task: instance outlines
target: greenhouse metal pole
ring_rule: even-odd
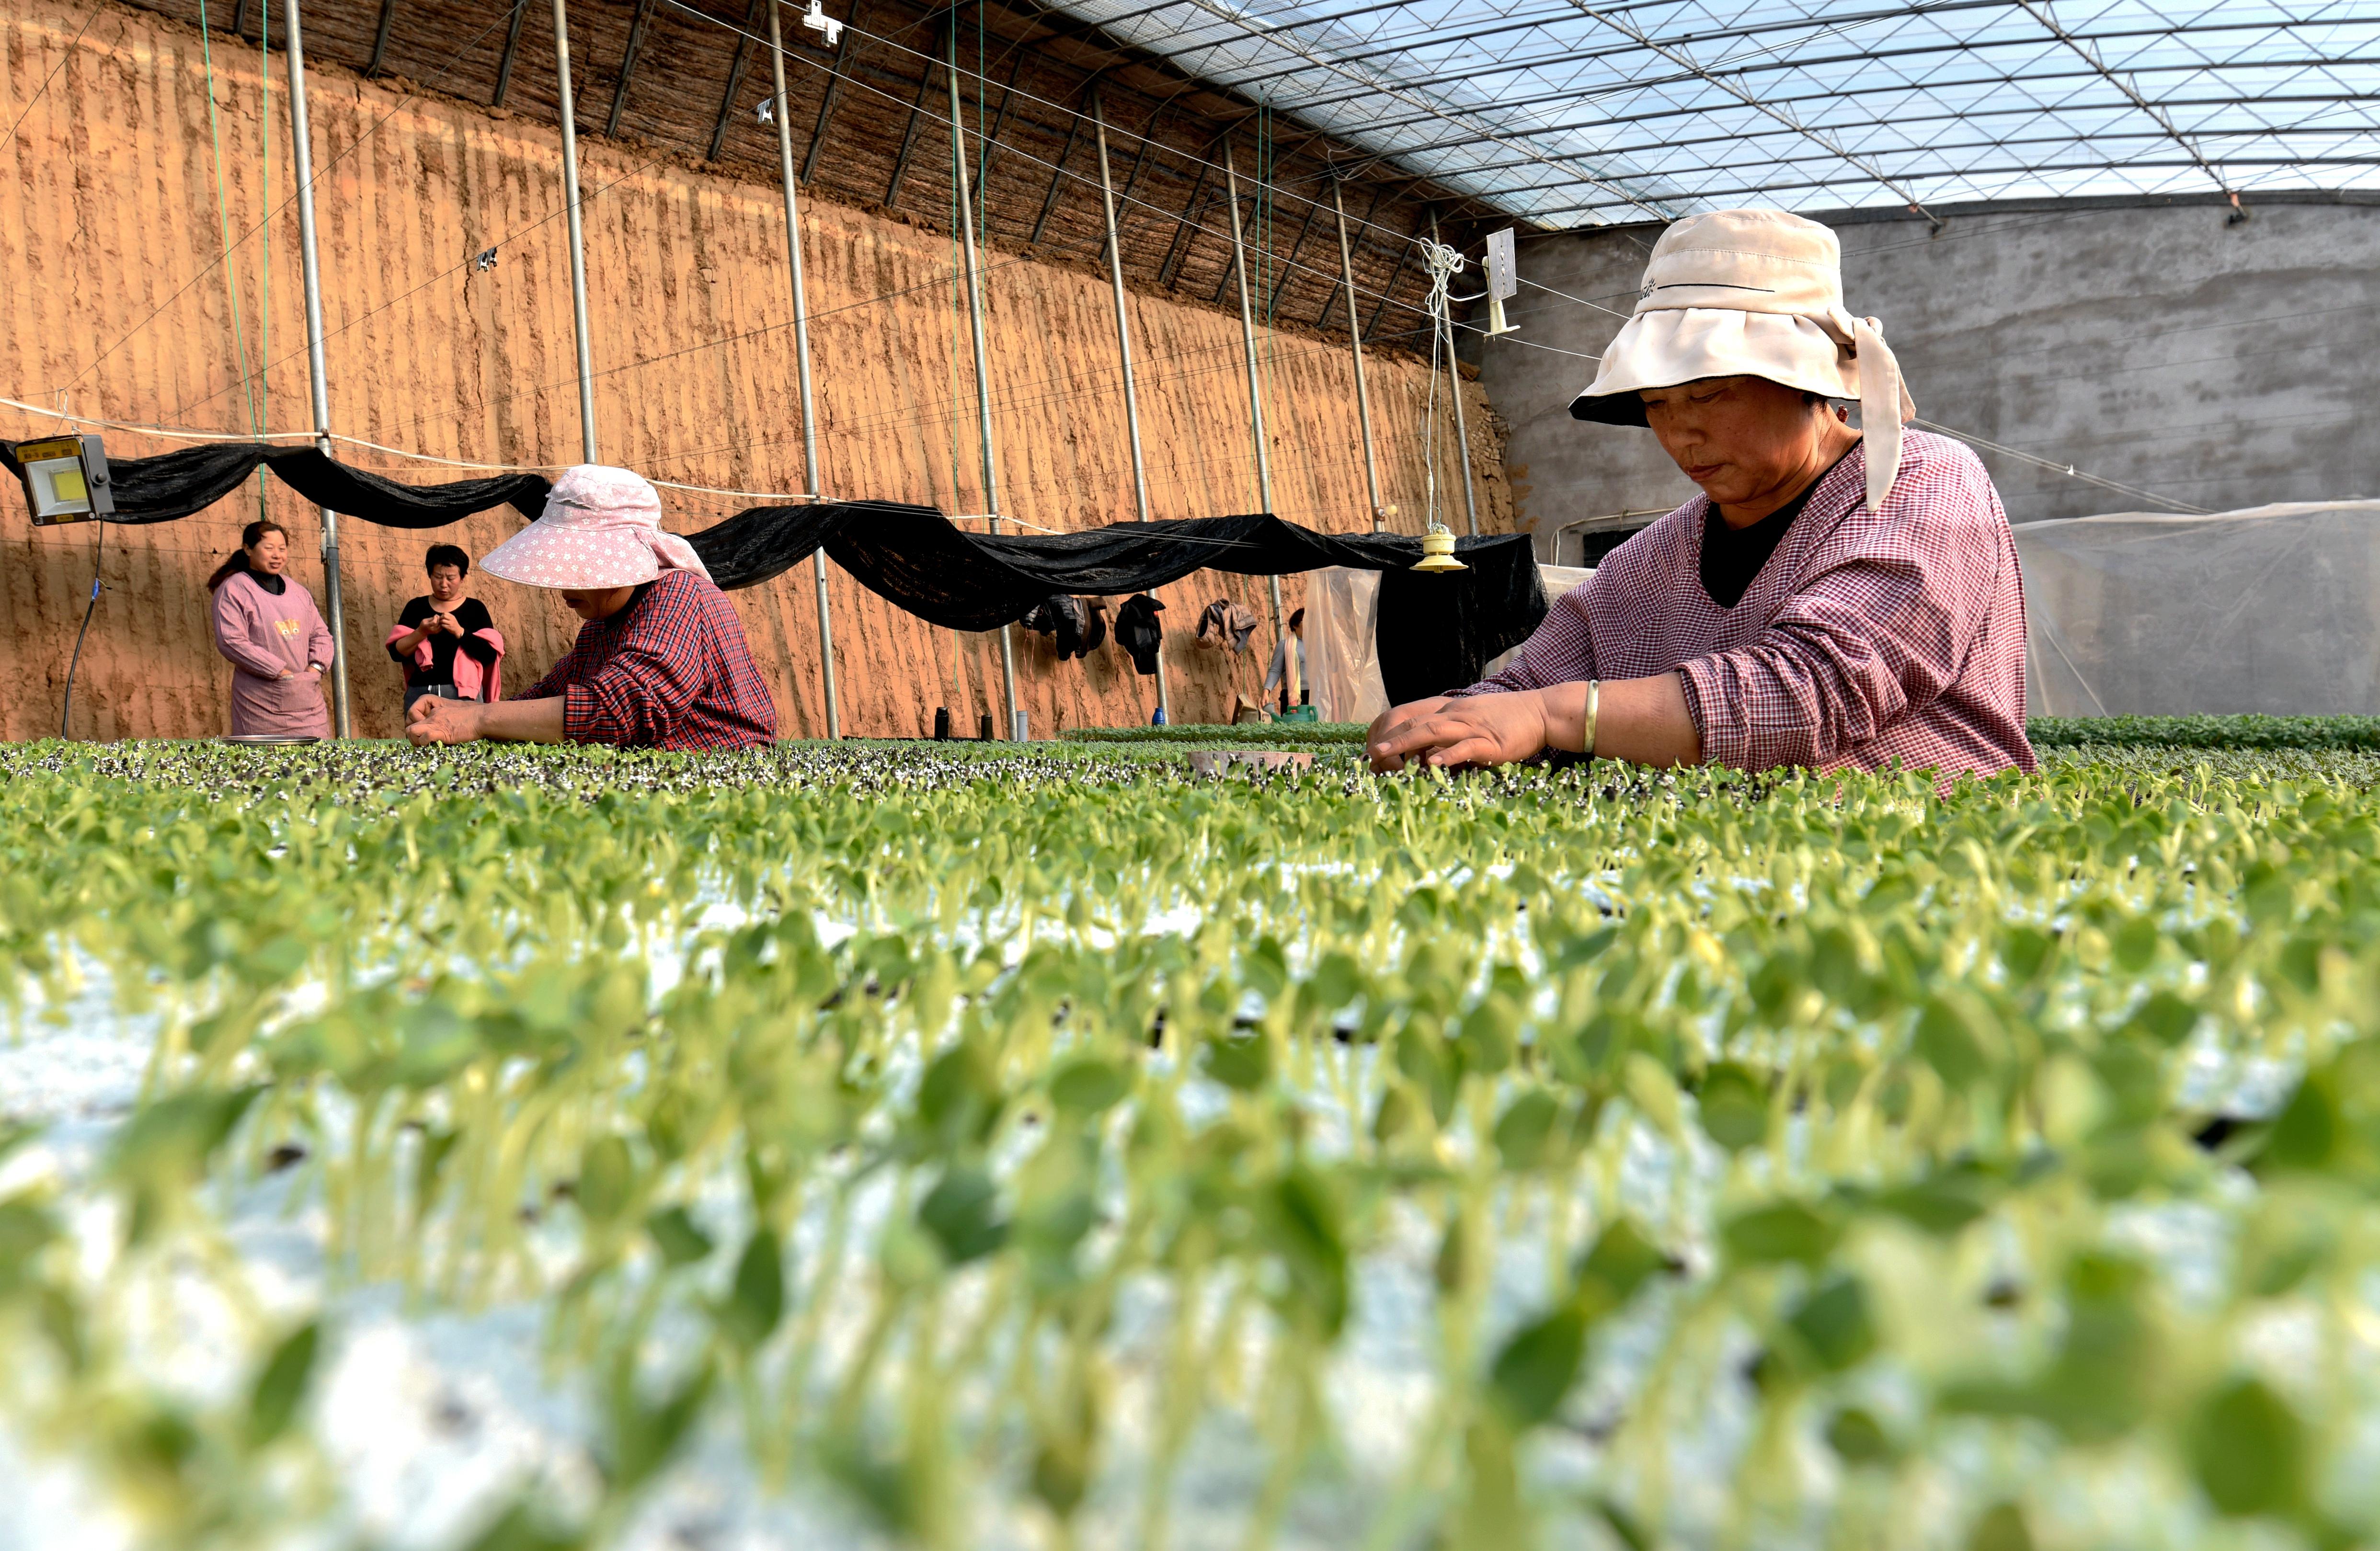
[[[332,452],[325,349],[311,182],[310,142],[298,0],[285,0],[285,52],[289,80],[304,308],[308,345],[311,410],[318,450],[327,457]],[[320,513],[328,624],[334,639],[332,684],[334,733],[340,738],[353,737],[345,627],[337,513],[324,505]]]
[[[592,392],[590,330],[584,260],[579,175],[576,141],[575,113],[567,30],[566,0],[552,0],[559,89],[559,111],[577,360],[577,369],[584,463],[600,462]]]
[[[1350,338],[1373,532],[1383,529],[1385,515],[1377,467],[1362,339],[1362,323],[1352,266],[1352,253],[1344,212],[1341,181],[1334,176],[1331,181],[1346,306],[1350,320]]]
[[[998,469],[989,382],[983,298],[956,64],[957,30],[954,21],[949,32],[951,57],[946,68],[951,107],[951,125],[978,407],[979,436],[988,526],[992,533],[1001,531]],[[1017,700],[1013,647],[1009,627],[1004,624],[999,631],[1004,700],[1011,738],[1024,742]]]
[[[1250,412],[1261,509],[1268,515],[1272,514],[1272,494],[1262,397],[1236,176],[1234,149],[1227,136],[1222,143],[1240,310],[1243,323],[1244,348],[1250,399]],[[1272,633],[1277,645],[1282,636],[1282,614],[1280,581],[1277,575],[1269,577]]]
[[[824,500],[818,446],[804,260],[778,0],[768,0],[768,18],[778,143],[788,242],[805,466],[805,484],[815,502]],[[841,738],[838,691],[831,615],[826,556],[822,549],[812,552],[828,738]]]
[[[1146,470],[1119,236],[1102,104],[1095,91],[1090,103],[1094,120],[1108,250],[1138,521],[1146,523],[1152,519]],[[1161,650],[1156,659],[1160,711],[1165,721],[1171,725],[1170,697]]]
[[[1479,533],[1470,449],[1468,442],[1459,363],[1454,352],[1454,330],[1450,302],[1444,304],[1443,317],[1434,320],[1434,327],[1441,328],[1448,358],[1452,410],[1462,471],[1468,532],[1474,537]],[[1439,224],[1435,209],[1430,212],[1430,231],[1432,243],[1439,243]]]

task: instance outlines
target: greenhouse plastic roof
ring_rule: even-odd
[[[1647,0],[1603,5],[1581,0],[1059,0],[1054,8],[1405,170],[1547,228],[1653,219],[1753,202],[1803,209],[1936,204],[1985,199],[2367,188],[2380,182],[2380,9],[2371,3],[2273,4],[2245,0],[2157,5],[2136,0],[1949,0],[1898,5],[1816,0]]]

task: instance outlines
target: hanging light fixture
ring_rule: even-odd
[[[1433,521],[1422,539],[1423,558],[1411,568],[1416,571],[1433,573],[1451,572],[1468,570],[1467,565],[1454,558],[1455,537],[1446,526]]]

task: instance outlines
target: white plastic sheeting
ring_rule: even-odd
[[[2042,716],[2220,713],[2380,714],[2380,500],[2280,504],[2205,515],[2131,513],[2023,524],[2015,527],[2029,613],[2028,699],[2030,713]]]
[[[1307,574],[1304,634],[1310,697],[1319,720],[1328,722],[1368,721],[1388,708],[1376,643],[1379,572],[1332,566]]]
[[[1321,721],[1366,723],[1389,708],[1377,652],[1377,623],[1379,572],[1333,566],[1307,574],[1305,634],[1311,699]],[[1548,605],[1593,575],[1593,569],[1539,564],[1540,578]],[[1482,676],[1500,671],[1513,654],[1510,651],[1491,660]]]

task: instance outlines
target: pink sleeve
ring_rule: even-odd
[[[1597,660],[1586,609],[1586,597],[1592,579],[1560,597],[1504,670],[1486,680],[1452,693],[1457,697],[1537,689],[1597,677]]]
[[[492,646],[493,657],[481,672],[481,699],[491,703],[502,698],[501,674],[505,645],[503,636],[496,628],[490,626],[473,633]],[[467,660],[461,653],[457,661]]]
[[[259,677],[278,680],[287,670],[287,664],[256,646],[251,610],[245,608],[237,591],[240,582],[237,576],[225,581],[214,592],[212,606],[213,631],[219,652],[240,670]]]
[[[1948,459],[1897,485],[1880,515],[1860,519],[1860,531],[1791,596],[1762,633],[1742,648],[1691,659],[1679,671],[1706,761],[1746,769],[1828,766],[1912,709],[1928,705],[1957,680],[1989,607],[1999,569],[2012,559],[1999,540],[2004,525],[1979,464]]]

